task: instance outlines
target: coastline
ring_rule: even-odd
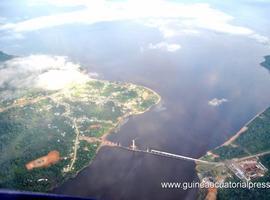
[[[263,113],[269,108],[270,108],[270,106],[267,106],[267,107],[263,109],[263,110],[258,113],[242,126],[239,131],[238,131],[232,136],[225,141],[225,142],[218,146],[213,149],[207,151],[205,155],[209,152],[211,152],[213,150],[223,146],[227,146],[228,145],[234,141],[242,134],[248,129],[248,125],[251,123],[258,117]]]
[[[248,130],[250,124],[261,115],[268,109],[270,108],[270,106],[267,106],[267,107],[258,113],[242,126],[243,127],[232,136],[222,144],[212,149],[207,151],[204,155],[200,157],[201,160],[204,156],[209,155],[215,156],[215,155],[212,151],[221,147],[228,146],[232,144],[235,140]],[[200,172],[197,167],[198,167],[199,163],[195,162],[196,166],[195,165],[196,173],[200,181],[201,183],[203,179],[203,178]],[[199,190],[199,196],[204,195],[207,197],[209,195],[211,195],[211,191],[209,190],[206,191],[206,193],[200,189]],[[218,191],[215,191],[217,192],[213,194],[214,199],[217,198]]]
[[[145,110],[140,112],[132,113],[128,113],[119,118],[119,121],[116,122],[115,127],[113,127],[106,132],[100,137],[102,141],[103,140],[107,140],[107,138],[110,134],[118,132],[115,130],[119,130],[124,123],[123,122],[129,118],[129,117],[143,114],[143,113],[147,112],[154,107],[158,105],[161,101],[161,96],[157,93],[151,89],[147,87],[139,85],[134,84],[134,85],[142,87],[147,90],[148,90],[158,97],[158,98],[157,102],[149,107]],[[90,166],[95,159],[99,151],[102,147],[107,146],[100,143],[93,157],[89,162],[88,164],[87,164],[75,173],[69,177],[66,177],[62,182],[57,184],[47,191],[47,193],[52,193],[53,190],[60,186],[67,181],[74,178],[81,172],[86,168]],[[111,82],[106,80],[105,80],[93,79],[98,81],[102,81]],[[123,83],[125,84],[124,81]],[[129,82],[128,84],[130,84]],[[113,148],[112,146],[111,148]]]

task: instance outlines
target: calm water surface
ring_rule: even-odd
[[[270,81],[269,72],[258,64],[263,61],[263,56],[270,54],[270,49],[250,38],[203,31],[198,35],[182,35],[167,42],[180,44],[182,48],[174,53],[160,50],[151,50],[147,48],[149,43],[157,43],[164,40],[158,31],[150,28],[146,28],[135,23],[117,22],[119,23],[102,23],[90,27],[80,25],[64,26],[60,28],[53,28],[25,34],[25,39],[19,41],[18,45],[3,50],[9,53],[17,55],[28,55],[32,53],[37,53],[68,56],[72,61],[79,63],[90,72],[98,72],[101,79],[131,82],[149,87],[159,93],[162,98],[161,108],[154,108],[145,114],[131,118],[118,132],[109,136],[110,141],[119,142],[123,145],[129,146],[132,139],[136,138],[137,145],[142,149],[151,148],[197,158],[203,155],[209,150],[223,143],[244,125],[251,118],[270,104],[270,95],[269,91]],[[90,166],[81,171],[77,177],[69,180],[51,192],[74,195],[94,197],[100,199],[110,200],[133,199],[167,199],[195,199],[198,190],[162,189],[160,183],[164,181],[189,182],[198,180],[195,169],[195,164],[191,162],[129,152],[115,148],[102,148]],[[208,101],[214,98],[225,98],[229,101],[217,107],[209,106]]]
[[[116,133],[109,136],[110,141],[119,142],[123,145],[129,146],[132,139],[136,138],[137,145],[143,149],[147,147],[197,158],[205,154],[207,150],[211,149],[221,144],[230,137],[258,112],[270,105],[270,95],[269,91],[270,79],[269,72],[259,65],[264,55],[269,54],[269,50],[264,46],[250,39],[233,36],[227,36],[206,32],[199,37],[193,36],[182,37],[173,41],[182,45],[182,49],[173,53],[164,51],[148,50],[143,43],[135,42],[146,40],[150,37],[158,41],[158,35],[150,33],[142,38],[136,26],[127,37],[121,38],[116,37],[119,30],[112,30],[110,37],[101,29],[95,30],[105,42],[96,49],[83,45],[85,53],[89,51],[89,56],[79,53],[71,53],[70,57],[77,60],[91,72],[95,71],[100,74],[100,78],[105,79],[130,82],[147,86],[153,89],[161,95],[162,99],[161,109],[156,107],[142,115],[133,117]],[[197,189],[182,190],[178,189],[162,189],[159,183],[164,181],[189,182],[198,180],[195,169],[195,164],[191,162],[129,152],[115,148],[105,148],[101,149],[90,166],[86,168],[75,178],[68,181],[52,192],[58,193],[94,197],[102,199],[196,199]],[[214,98],[225,98],[229,101],[217,107],[209,106],[208,101]],[[91,52],[95,52],[95,56],[91,56]],[[75,46],[76,50],[80,48]]]
[[[135,137],[139,148],[143,149],[150,148],[197,158],[203,155],[209,150],[218,146],[229,138],[257,113],[270,105],[270,79],[269,72],[258,64],[263,61],[263,56],[270,54],[269,48],[246,36],[214,33],[202,30],[196,35],[181,35],[165,39],[157,29],[144,26],[134,22],[120,22],[100,23],[93,25],[77,24],[61,26],[23,33],[23,37],[16,40],[0,39],[0,50],[14,55],[45,54],[68,56],[72,61],[80,63],[88,72],[97,72],[101,79],[130,82],[143,85],[153,89],[161,95],[163,104],[140,116],[130,117],[129,121],[116,133],[109,136],[109,140],[119,142],[127,147]],[[108,200],[153,200],[195,199],[198,190],[162,189],[160,183],[165,181],[190,182],[198,180],[193,162],[172,159],[125,151],[120,149],[103,147],[98,153],[92,164],[84,169],[73,179],[69,180],[51,192],[57,193],[98,198]],[[226,1],[208,0],[214,8],[217,8],[235,17],[231,24],[248,27],[265,36],[270,37],[269,4],[257,4],[252,1]],[[41,16],[54,10],[28,8],[23,10],[23,1],[12,7],[12,1],[2,0],[0,4],[1,15],[16,21],[27,13],[31,16]],[[175,52],[147,49],[150,43],[154,44],[164,41],[171,43],[180,44],[182,48]],[[217,107],[209,106],[208,101],[214,98],[226,98],[227,102]],[[183,0],[180,2],[206,2],[202,0]]]

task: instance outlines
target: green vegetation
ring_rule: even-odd
[[[26,106],[22,109],[17,107],[11,109],[7,112],[1,113],[0,118],[1,127],[0,132],[1,153],[0,166],[1,166],[0,177],[5,177],[0,179],[0,184],[2,188],[14,188],[24,190],[29,190],[31,187],[33,191],[40,191],[49,190],[54,182],[65,179],[62,173],[63,166],[67,165],[68,160],[57,164],[49,168],[40,169],[36,169],[32,171],[26,171],[25,164],[30,161],[47,154],[50,150],[56,150],[60,152],[62,157],[70,156],[71,151],[72,141],[75,137],[74,132],[69,119],[56,117],[53,112],[45,109],[46,105],[50,105],[54,108],[57,109],[56,105],[51,101],[45,100],[30,106]],[[44,181],[37,181],[41,179],[48,179],[45,185]],[[66,133],[63,138],[60,133]]]
[[[227,145],[223,145],[213,150],[209,153],[201,158],[202,159],[210,161],[224,161],[256,154],[270,151],[270,108],[268,108],[247,125],[247,130],[242,133],[233,141]],[[270,199],[270,190],[265,188],[260,188],[250,189],[240,188],[226,189],[218,189],[218,199]],[[217,178],[223,177],[226,181],[235,182],[241,181],[234,175],[224,166],[220,167],[220,169],[216,168],[208,168],[201,164],[197,164],[197,170],[199,175],[201,179],[204,177],[212,177]],[[269,182],[270,178],[270,154],[265,154],[259,158],[262,163],[268,170],[264,176],[251,180],[252,182],[265,183]],[[203,191],[200,192],[203,194]]]
[[[89,164],[89,163],[94,157],[98,147],[101,144],[97,143],[89,143],[85,141],[81,141],[78,150],[78,154],[82,155],[78,157],[78,160],[77,158],[74,168],[75,166],[75,171],[79,171]]]
[[[270,150],[270,122],[270,108],[269,108],[259,116],[252,121],[248,126],[248,130],[243,133],[240,137],[238,137],[234,143],[240,146],[245,149],[250,153],[253,154],[265,151]]]
[[[219,157],[213,158],[208,155],[203,156],[202,159],[215,161],[230,160],[228,159],[238,158],[250,155],[256,154],[267,151],[270,151],[270,114],[270,107],[257,117],[249,124],[247,126],[248,129],[244,132],[232,142],[228,145],[224,145],[217,148],[211,151],[211,152],[215,154]]]
[[[229,146],[224,146],[221,148],[214,149],[212,152],[220,157],[215,158],[214,161],[219,161],[229,159],[237,158],[245,156],[249,155],[248,154],[248,153],[244,151],[241,147],[237,146],[227,145]]]
[[[239,183],[240,179],[229,169],[228,164],[229,166],[232,162],[238,162],[237,158],[241,158],[254,155],[259,156],[259,160],[268,170],[263,177],[257,177],[253,179],[249,181],[264,184],[267,188],[255,188],[251,189],[245,188],[233,188],[227,189],[223,188],[218,190],[217,199],[270,199],[270,153],[270,108],[268,108],[249,123],[246,130],[233,140],[229,141],[225,144],[214,149],[210,151],[205,155],[201,159],[208,161],[217,162],[221,163],[218,167],[214,166],[205,165],[200,163],[197,163],[196,169],[199,176],[200,180],[210,177],[215,181],[221,180],[226,182]],[[265,56],[265,61],[261,63],[262,66],[270,70],[270,56]],[[201,188],[200,193],[200,198],[204,199],[207,191],[202,189]]]
[[[219,189],[218,192],[218,199],[259,199],[266,200],[270,199],[270,186],[269,184],[268,188],[256,188],[250,189],[244,188],[224,189]],[[260,178],[257,178],[251,182],[265,184],[270,182],[270,171],[268,170],[264,176]],[[268,169],[270,169],[270,156],[269,154],[260,157],[260,160],[264,166]],[[227,179],[227,181],[235,182],[239,182],[239,179],[234,176],[234,177]]]
[[[0,157],[0,187],[22,190],[45,192],[60,184],[69,178],[76,175],[79,171],[89,164],[95,156],[100,144],[101,138],[104,134],[109,132],[112,128],[116,128],[121,119],[129,115],[143,113],[159,101],[159,96],[146,88],[126,83],[122,83],[94,80],[90,80],[87,83],[74,85],[59,91],[50,92],[36,89],[20,90],[14,99],[8,99],[0,101],[0,148],[1,152]],[[45,155],[54,150],[58,151],[61,158],[59,162],[54,165],[44,168],[35,168],[29,172],[24,166],[29,162]],[[89,141],[81,140],[80,136],[92,138],[97,138],[93,142]]]
[[[224,189],[219,189],[218,192],[217,199],[228,199],[233,200],[244,199],[248,199],[255,200],[253,199],[268,200],[270,197],[270,190],[266,188],[250,188],[252,189],[244,188],[222,188]],[[255,181],[256,182],[265,182],[263,183],[269,182],[269,177],[267,174],[265,177]],[[227,180],[233,183],[239,183],[239,179],[238,179],[234,177]]]

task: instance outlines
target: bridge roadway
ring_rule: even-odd
[[[122,149],[130,151],[137,152],[145,153],[159,156],[172,158],[184,160],[198,162],[206,164],[217,165],[221,164],[219,163],[221,162],[211,162],[199,159],[197,159],[185,156],[174,154],[157,150],[152,149],[148,151],[149,150],[142,150],[135,148],[126,147],[122,146],[116,146]]]
[[[223,164],[220,162],[211,162],[199,159],[197,159],[185,156],[174,154],[162,151],[152,149],[150,150],[144,150],[138,149],[135,143],[135,140],[132,140],[132,145],[129,147],[123,146],[118,143],[115,143],[108,140],[99,138],[84,136],[79,136],[79,140],[84,140],[90,143],[97,142],[101,142],[102,147],[103,146],[118,147],[118,148],[130,151],[144,153],[155,155],[159,156],[172,158],[185,160],[190,161],[198,162],[206,164],[217,165]]]

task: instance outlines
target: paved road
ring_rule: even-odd
[[[153,150],[147,151],[148,150],[133,149],[128,147],[118,146],[119,148],[124,149],[130,151],[145,153],[159,156],[166,157],[174,158],[179,159],[190,161],[198,162],[206,164],[217,165],[221,163],[219,162],[211,162],[199,159],[197,159],[185,156],[169,153],[152,149]]]
[[[259,157],[265,155],[270,154],[270,150],[268,151],[267,151],[259,153],[253,155],[247,156],[241,158],[235,159],[238,161],[244,160],[256,157]]]

